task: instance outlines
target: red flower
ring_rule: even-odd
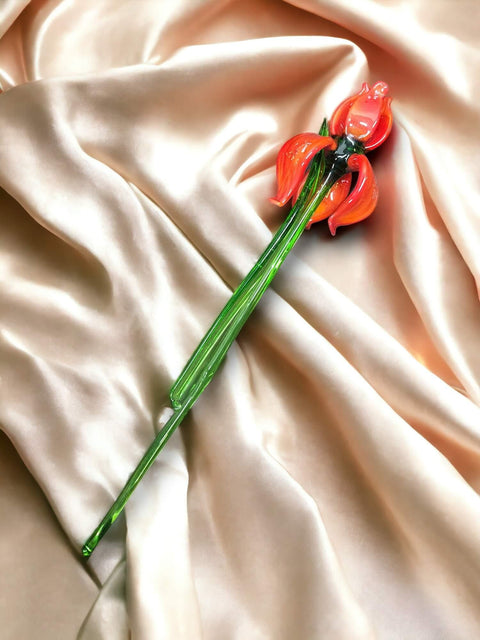
[[[286,142],[280,150],[277,160],[278,193],[271,201],[281,207],[292,197],[295,203],[303,189],[314,157],[322,150],[324,156],[324,166],[325,179],[331,187],[311,216],[307,229],[312,223],[328,218],[329,229],[334,236],[338,227],[355,223],[368,217],[376,206],[378,191],[372,167],[364,154],[380,145],[388,136],[392,127],[391,97],[387,97],[388,87],[385,82],[378,82],[371,88],[364,82],[361,91],[342,102],[334,112],[329,123],[329,137],[310,133],[298,134]],[[351,171],[359,171],[357,181],[351,193]],[[306,206],[318,195],[318,190],[307,195]],[[318,178],[314,184],[322,184]],[[314,169],[319,171],[319,162]]]

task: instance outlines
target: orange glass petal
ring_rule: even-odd
[[[343,101],[335,110],[329,122],[329,130],[331,135],[342,135],[345,131],[345,127],[348,114],[351,107],[356,100],[356,99],[370,91],[370,87],[367,83],[363,83],[362,88],[359,92]]]
[[[335,183],[328,193],[321,202],[310,220],[306,228],[309,229],[312,224],[325,219],[331,215],[343,201],[347,196],[350,190],[352,178],[352,173],[347,173],[338,180]]]
[[[393,122],[393,115],[391,109],[391,104],[392,98],[389,97],[385,99],[382,116],[381,115],[377,126],[372,136],[364,144],[365,150],[370,151],[381,145],[389,135],[391,131]]]
[[[269,198],[271,202],[279,206],[283,206],[292,196],[299,183],[303,179],[307,166],[316,153],[327,147],[332,149],[336,148],[336,143],[331,137],[318,135],[313,133],[303,133],[295,136],[287,141],[282,147],[278,155],[276,169],[278,188],[277,195],[273,198]]]
[[[353,191],[339,206],[327,221],[332,235],[335,236],[337,227],[356,223],[368,217],[374,210],[378,197],[378,189],[370,162],[365,155],[353,154],[348,161],[349,168],[359,172],[357,182]]]
[[[348,112],[345,125],[345,133],[352,136],[360,141],[367,141],[374,133],[379,123],[380,117],[383,112],[384,104],[388,90],[388,85],[383,82],[378,82],[367,92],[357,97],[352,104]]]

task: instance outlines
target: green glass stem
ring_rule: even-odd
[[[115,501],[98,526],[88,539],[82,549],[83,556],[89,557],[100,540],[122,511],[128,499],[176,428],[181,422],[217,371],[228,350],[274,277],[286,257],[297,241],[320,202],[335,182],[345,171],[345,158],[335,158],[329,163],[329,167],[319,186],[319,174],[325,166],[324,156],[319,154],[312,164],[312,170],[299,198],[285,221],[280,227],[254,266],[237,288],[200,343],[171,389],[169,394],[173,410],[173,414],[159,432]]]

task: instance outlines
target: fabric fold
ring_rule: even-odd
[[[298,133],[318,130],[324,117],[365,81],[387,81],[393,94],[394,130],[384,147],[370,156],[381,195],[371,218],[332,237],[320,225],[303,235],[206,391],[131,498],[126,509],[85,567],[85,579],[95,579],[100,593],[78,632],[78,638],[270,639],[401,640],[408,638],[470,640],[480,634],[478,579],[480,551],[474,523],[479,519],[480,420],[478,302],[478,185],[474,163],[478,125],[478,49],[473,29],[474,3],[463,13],[417,3],[339,0],[169,2],[94,0],[9,2],[0,8],[0,223],[0,424],[48,500],[62,529],[78,551],[122,487],[160,427],[172,383],[225,302],[258,257],[288,212],[267,202],[275,190],[275,157],[284,140]],[[42,640],[49,623],[36,617],[29,627]],[[24,544],[18,560],[18,578],[34,549]],[[5,523],[0,529],[7,542],[12,534]],[[58,602],[59,616],[73,611]]]

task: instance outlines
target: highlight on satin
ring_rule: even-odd
[[[387,97],[388,85],[380,80],[371,87],[365,82],[359,92],[343,101],[335,110],[326,127],[322,127],[321,133],[303,133],[295,135],[282,146],[277,158],[276,171],[278,187],[277,195],[269,200],[278,206],[283,206],[290,200],[295,203],[303,189],[310,171],[314,170],[312,159],[322,150],[324,154],[324,163],[317,163],[318,173],[314,184],[319,185],[324,174],[333,165],[341,166],[340,159],[344,160],[342,173],[316,208],[308,223],[307,229],[314,223],[328,218],[329,231],[334,236],[338,227],[352,224],[367,218],[374,210],[378,197],[378,191],[372,167],[364,153],[375,149],[387,139],[392,127],[391,97]],[[358,178],[352,190],[352,172],[358,172]],[[308,196],[308,200],[315,199],[315,188]]]

